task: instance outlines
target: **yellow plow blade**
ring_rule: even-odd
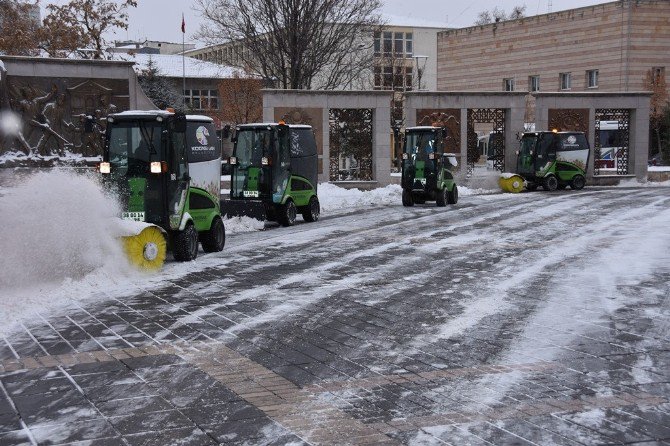
[[[499,185],[503,191],[513,193],[517,193],[521,192],[524,188],[524,180],[521,176],[513,174],[512,175],[506,174],[508,175],[503,174],[499,179]]]

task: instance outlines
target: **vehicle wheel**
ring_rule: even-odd
[[[408,207],[410,207],[414,205],[414,201],[411,192],[404,189],[403,188],[402,197],[402,202],[403,206]]]
[[[456,185],[454,185],[453,190],[447,194],[447,200],[448,204],[455,205],[458,201],[458,189]]]
[[[223,250],[225,243],[225,228],[220,216],[216,216],[213,221],[209,230],[203,232],[200,237],[201,244],[204,252],[210,253],[213,252],[218,252]]]
[[[553,175],[548,175],[550,176],[545,177],[542,185],[544,190],[547,191],[556,191],[558,187],[558,182],[557,178]]]
[[[173,255],[175,260],[180,261],[192,261],[197,257],[198,251],[198,234],[193,224],[189,222],[184,230],[176,233],[174,237],[174,242]]]
[[[320,215],[320,204],[318,199],[316,196],[312,196],[309,201],[309,203],[306,209],[302,214],[304,220],[308,222],[315,222],[319,219]]]
[[[449,192],[445,186],[444,188],[437,191],[436,198],[436,205],[439,207],[445,207],[448,201],[448,196]]]
[[[582,175],[575,175],[572,180],[570,184],[571,189],[576,190],[580,190],[584,188],[585,184],[585,177]]]
[[[295,204],[290,198],[281,208],[279,219],[279,222],[281,225],[286,227],[294,225],[296,219],[297,211]]]

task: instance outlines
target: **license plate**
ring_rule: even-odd
[[[259,192],[257,191],[243,191],[243,196],[246,197],[252,197],[256,198],[259,197]]]
[[[122,215],[122,219],[127,220],[131,220],[135,221],[144,222],[145,220],[145,212],[123,212]]]

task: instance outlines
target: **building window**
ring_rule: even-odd
[[[197,90],[184,90],[184,99],[187,106],[194,110],[219,110],[219,105],[218,90]]]
[[[374,55],[376,56],[380,56],[381,54],[381,32],[375,32],[374,35]]]
[[[411,57],[413,54],[413,34],[411,33],[405,33],[405,50],[406,56]]]
[[[384,32],[383,35],[383,51],[384,55],[391,55],[393,42],[392,38],[393,34],[392,32]]]
[[[587,88],[597,88],[598,86],[598,77],[599,71],[597,70],[590,70],[586,72]]]
[[[654,85],[657,85],[665,76],[665,67],[653,67],[652,69],[653,81]]]
[[[540,91],[540,77],[539,75],[535,75],[533,76],[529,76],[529,81],[528,88],[530,92]]]
[[[563,90],[570,90],[571,88],[571,73],[560,73],[559,78],[560,89]]]
[[[395,32],[394,35],[394,54],[398,56],[402,55],[404,52],[404,44],[403,39],[404,33],[400,32]]]
[[[503,79],[503,90],[506,91],[514,91],[514,79],[512,78],[506,78],[508,79]]]

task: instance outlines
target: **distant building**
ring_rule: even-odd
[[[167,78],[177,91],[183,91],[185,104],[193,111],[204,113],[208,111],[217,111],[221,109],[221,105],[219,97],[218,86],[221,79],[232,77],[235,72],[234,68],[179,55],[135,53],[137,54],[115,54],[115,60],[123,60],[135,62],[134,69],[138,75],[148,68],[149,61],[151,60],[161,76]]]
[[[409,17],[386,16],[382,17],[385,24],[377,31],[370,31],[366,40],[351,51],[374,51],[373,65],[367,70],[361,70],[360,78],[339,87],[341,89],[369,89],[406,91],[417,89],[434,90],[437,85],[437,33],[448,28],[440,23]],[[202,48],[190,50],[186,54],[197,59],[218,63],[223,63],[245,69],[249,68],[246,61],[253,57],[244,47],[244,41],[236,41],[223,43]],[[421,86],[417,85],[420,76]]]
[[[108,49],[111,53],[117,53],[154,54],[163,54],[167,55],[180,54],[184,51],[189,51],[195,49],[196,45],[191,43],[186,44],[157,41],[144,40],[142,41],[114,41],[114,47]]]
[[[665,76],[667,82],[667,68],[670,64],[670,3],[666,0],[624,0],[490,24],[439,32],[437,40],[437,90],[453,91],[641,91],[646,89],[644,83],[647,72],[651,69],[655,77]]]

